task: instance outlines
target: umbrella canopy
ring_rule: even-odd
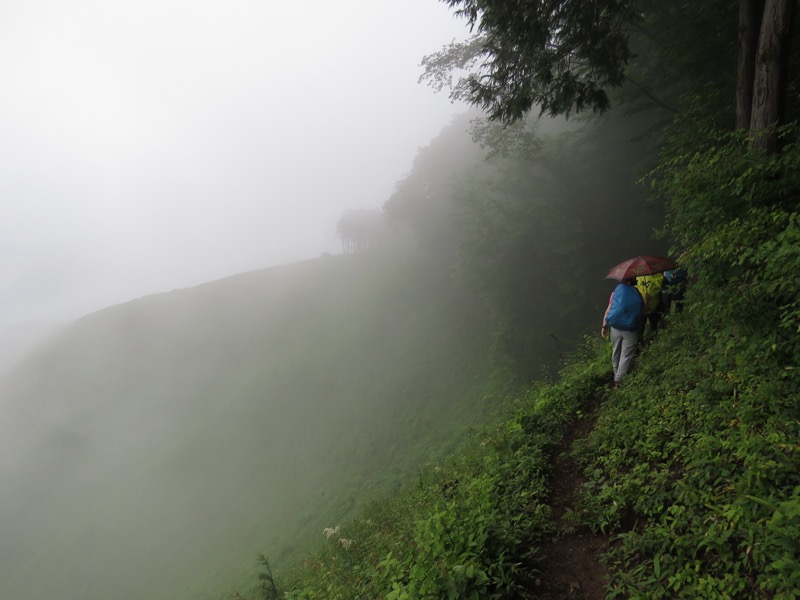
[[[678,267],[674,260],[665,257],[643,256],[638,257],[626,260],[613,267],[609,272],[606,278],[622,280],[663,272]]]

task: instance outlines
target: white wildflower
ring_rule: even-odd
[[[338,534],[340,528],[338,525],[334,528],[325,528],[323,531],[323,535],[328,539],[337,534]]]

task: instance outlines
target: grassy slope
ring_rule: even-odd
[[[487,336],[482,309],[446,282],[439,281],[410,259],[358,256],[334,257],[241,275],[195,288],[148,297],[86,317],[69,328],[56,343],[4,382],[4,422],[9,460],[0,472],[5,488],[17,490],[3,499],[1,510],[18,518],[4,519],[0,587],[2,597],[116,598],[217,597],[235,586],[235,579],[264,551],[279,565],[295,556],[326,527],[352,514],[366,499],[394,492],[419,463],[448,451],[459,437],[452,432],[478,420],[492,405],[481,396],[487,364]]]

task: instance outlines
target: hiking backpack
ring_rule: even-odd
[[[661,293],[664,280],[663,274],[659,273],[658,274],[641,276],[636,279],[636,287],[640,293],[644,301],[644,310],[645,314],[650,314],[658,311],[662,303],[661,298]]]
[[[619,284],[615,289],[612,295],[610,306],[606,318],[607,324],[616,329],[628,331],[634,331],[639,329],[642,317],[643,300],[641,295],[633,285]]]

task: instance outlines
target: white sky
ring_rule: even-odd
[[[380,207],[409,169],[415,156],[464,107],[451,105],[447,97],[417,83],[422,57],[467,34],[466,25],[437,0],[3,0],[0,8],[0,333],[25,321],[72,319],[90,311],[150,293],[185,287],[244,271],[339,252],[334,225],[346,208]]]

